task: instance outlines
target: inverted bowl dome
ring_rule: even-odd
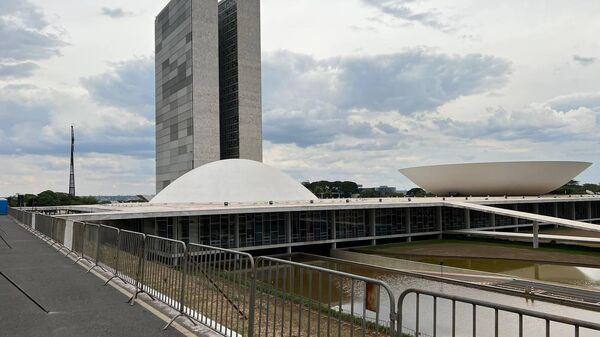
[[[317,197],[302,185],[289,176],[276,169],[259,162],[247,160],[234,159],[213,162],[190,171],[172,183],[152,199],[150,203],[156,204],[175,203],[207,203],[230,202],[281,201],[317,200]]]
[[[428,166],[408,168],[398,170],[416,184],[427,191],[441,196],[446,195],[501,196],[505,195],[522,196],[534,196],[547,194],[561,187],[577,176],[593,164],[586,162],[556,161],[530,161],[526,162],[503,162],[459,164]]]

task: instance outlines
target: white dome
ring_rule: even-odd
[[[286,201],[314,200],[318,198],[301,184],[289,176],[276,169],[259,162],[247,160],[234,159],[213,162],[190,171],[172,183],[152,199],[150,203],[156,204],[175,203],[206,203],[229,202]]]

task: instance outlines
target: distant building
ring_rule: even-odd
[[[262,161],[262,127],[260,45],[260,0],[226,0],[219,3],[215,0],[172,0],[158,15],[155,22],[156,46],[156,189],[158,193],[179,177],[193,169],[221,159],[238,158]]]
[[[359,189],[360,194],[361,193],[377,193],[383,196],[392,195],[398,193],[397,188],[395,187],[383,186],[375,187],[365,188],[361,186]]]

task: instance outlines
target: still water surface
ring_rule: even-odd
[[[481,271],[505,274],[522,278],[573,285],[587,288],[600,290],[600,268],[581,267],[553,264],[536,263],[525,261],[521,261],[497,259],[450,258],[428,257],[413,257],[407,256],[406,259],[433,264]]]

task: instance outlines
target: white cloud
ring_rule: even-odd
[[[153,160],[121,155],[97,154],[76,155],[75,167],[77,195],[113,195],[137,193],[153,194],[154,188],[154,171]],[[18,193],[24,194],[28,193],[37,194],[45,190],[50,190],[67,192],[69,175],[69,158],[68,153],[64,156],[50,155],[0,155],[0,160],[3,164],[3,177],[0,181],[0,196],[9,196]]]
[[[599,161],[598,116],[600,101],[596,56],[600,53],[600,45],[588,42],[596,38],[600,23],[596,18],[600,4],[589,0],[575,6],[558,2],[524,4],[516,0],[492,3],[470,0],[445,1],[433,0],[262,0],[265,96],[266,161],[302,179],[351,179],[367,185],[411,185],[396,171],[399,167],[444,162],[543,159],[572,159]],[[152,64],[154,17],[167,2],[157,0],[96,3],[61,0],[0,1],[0,161],[15,163],[2,171],[10,177],[11,191],[36,191],[34,184],[66,191],[69,124],[76,124],[78,159],[78,184],[87,194],[152,192],[154,183],[153,68]],[[600,169],[593,167],[580,180],[600,181]],[[136,13],[126,19],[112,20],[100,14],[103,6],[114,16]],[[343,15],[330,15],[343,8]]]

